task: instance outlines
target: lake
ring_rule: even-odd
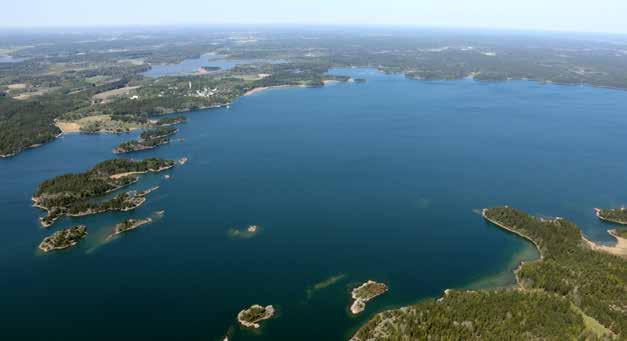
[[[261,63],[282,63],[285,61],[279,60],[249,59],[229,59],[213,54],[204,54],[197,58],[186,59],[179,63],[167,64],[159,64],[151,65],[151,69],[142,73],[144,76],[153,77],[173,76],[190,75],[196,73],[202,66],[218,67],[222,70],[228,70],[238,65]]]
[[[15,63],[20,62],[26,60],[25,58],[16,58],[11,56],[5,55],[0,55],[0,63]]]
[[[535,215],[565,217],[576,222],[592,240],[612,242],[606,231],[611,226],[597,221],[592,208],[623,206],[627,200],[627,164],[618,158],[625,149],[627,93],[608,89],[538,84],[533,82],[417,81],[368,69],[335,69],[333,73],[368,79],[366,84],[341,83],[319,88],[290,88],[270,90],[239,99],[229,107],[191,112],[176,137],[185,140],[127,157],[190,158],[188,163],[163,173],[146,175],[132,189],[144,189],[158,184],[162,187],[148,196],[147,203],[134,211],[60,220],[49,231],[40,227],[37,220],[43,212],[31,206],[31,197],[40,181],[69,172],[85,171],[101,161],[115,157],[110,150],[120,143],[138,135],[67,135],[51,143],[0,161],[0,274],[0,339],[23,339],[108,340],[116,338],[143,340],[219,340],[228,332],[234,340],[344,340],[375,313],[441,295],[446,288],[506,286],[513,282],[511,270],[520,260],[538,257],[529,243],[484,222],[477,211],[488,206],[511,205]],[[38,243],[53,231],[79,223],[87,225],[89,234],[76,248],[43,255],[36,250]],[[369,278],[389,284],[390,291],[370,302],[363,313],[355,317],[349,313],[350,290]],[[236,313],[252,304],[275,305],[279,316],[264,322],[260,330],[244,330],[237,325]],[[166,210],[163,218],[107,242],[106,237],[122,219],[150,217],[158,210]],[[261,230],[252,238],[234,238],[229,231],[257,224]],[[325,288],[311,291],[315,284],[343,274],[342,280]]]

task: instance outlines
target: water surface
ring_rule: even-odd
[[[605,89],[545,85],[529,82],[483,83],[468,81],[421,82],[359,68],[334,71],[368,79],[367,84],[338,84],[315,89],[294,88],[271,90],[237,100],[231,107],[188,113],[189,122],[181,126],[178,136],[185,139],[132,157],[190,158],[187,164],[166,172],[173,177],[166,181],[162,174],[146,175],[133,189],[161,185],[137,211],[61,220],[50,230],[41,229],[36,219],[42,212],[30,206],[30,198],[40,181],[65,173],[82,171],[113,156],[111,148],[137,135],[67,135],[54,142],[0,161],[0,274],[0,339],[50,339],[52,335],[63,335],[64,340],[109,340],[120,337],[141,340],[218,340],[230,329],[234,340],[342,340],[376,312],[440,295],[445,288],[510,285],[512,278],[510,271],[519,260],[537,256],[526,242],[484,222],[476,212],[479,208],[508,204],[537,215],[566,217],[577,222],[591,239],[609,242],[608,225],[596,221],[592,208],[622,206],[627,200],[625,185],[627,166],[619,157],[625,149],[627,93]],[[40,240],[57,229],[80,223],[88,224],[89,236],[74,249],[45,255],[35,251]],[[391,291],[369,303],[365,312],[357,317],[349,315],[349,290],[369,278],[388,283]],[[280,314],[257,331],[241,330],[234,321],[238,310],[255,303],[276,305]],[[165,209],[164,218],[105,244],[103,240],[117,222],[129,217],[143,218]],[[258,224],[262,230],[253,238],[233,238],[230,230]],[[340,280],[312,291],[313,285],[340,276]]]
[[[16,58],[11,56],[5,55],[0,55],[0,63],[15,63],[20,62],[26,60],[25,58]]]
[[[152,65],[150,70],[144,72],[143,75],[151,77],[176,76],[189,75],[198,72],[201,67],[205,66],[214,67],[218,67],[222,70],[228,70],[238,65],[261,63],[282,63],[282,60],[247,59],[227,59],[214,54],[204,54],[197,58],[187,59],[179,63],[169,64],[160,64]]]

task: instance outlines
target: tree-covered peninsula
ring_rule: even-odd
[[[123,211],[132,209],[142,204],[145,200],[143,195],[124,193],[118,195],[109,200],[97,201],[100,197],[136,182],[139,178],[135,175],[148,172],[157,172],[174,167],[175,161],[154,158],[139,160],[116,159],[101,162],[87,172],[74,174],[65,174],[43,182],[33,196],[34,206],[46,210],[48,214],[40,219],[43,226],[47,227],[51,225],[59,218],[66,215],[71,216],[79,216],[115,210]]]
[[[176,133],[178,129],[174,127],[170,126],[159,126],[159,127],[152,129],[147,130],[141,133],[140,138],[142,141],[164,138],[170,136]]]
[[[116,235],[124,233],[135,229],[143,225],[149,224],[153,222],[151,218],[146,218],[144,219],[127,219],[116,225],[115,229],[114,230],[113,235]]]
[[[553,340],[576,339],[623,339],[627,333],[627,261],[617,256],[594,250],[584,239],[578,227],[569,221],[562,219],[549,220],[536,218],[512,208],[501,207],[483,210],[484,219],[498,226],[533,242],[541,252],[541,259],[533,262],[523,263],[516,271],[518,287],[514,289],[491,291],[447,291],[444,297],[397,310],[389,311],[377,315],[355,334],[354,340],[410,340],[432,338],[438,339],[493,340],[519,340],[540,339]]]
[[[39,249],[45,252],[49,252],[54,250],[58,250],[65,249],[71,247],[75,245],[83,238],[87,235],[87,230],[85,225],[79,225],[72,227],[68,228],[57,231],[53,234],[45,238],[39,245]]]
[[[171,141],[169,137],[177,132],[177,129],[171,126],[173,124],[165,124],[152,129],[147,130],[141,133],[139,140],[133,140],[125,142],[117,146],[113,151],[115,154],[125,153],[156,148],[161,145],[167,144]]]
[[[170,126],[179,124],[183,123],[187,121],[187,117],[180,115],[182,116],[168,117],[162,118],[158,120],[153,124],[156,126]]]
[[[357,314],[363,312],[365,308],[367,302],[385,293],[389,289],[385,284],[376,282],[369,279],[368,281],[357,287],[352,290],[351,296],[354,301],[351,306],[350,309],[353,314]]]
[[[112,150],[116,154],[130,153],[131,152],[144,150],[153,149],[161,145],[167,144],[170,142],[170,138],[164,137],[162,138],[158,138],[146,140],[133,140],[122,143]]]
[[[627,209],[623,208],[618,208],[614,209],[595,209],[596,214],[599,219],[623,225],[627,225]]]

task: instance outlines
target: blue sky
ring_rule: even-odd
[[[627,0],[306,0],[104,0],[30,0],[19,1],[9,0],[0,7],[0,26],[18,27],[33,26],[85,26],[154,25],[205,25],[235,23],[262,24],[310,24],[389,25],[443,27],[509,28],[516,29],[627,33]]]

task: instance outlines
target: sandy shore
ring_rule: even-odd
[[[272,89],[286,88],[297,87],[307,87],[304,85],[282,85],[278,86],[260,87],[254,88],[252,89],[243,94],[242,96],[248,96],[265,91],[265,90]]]
[[[57,121],[59,122],[55,122],[55,124],[64,134],[69,133],[76,133],[80,132],[81,127],[79,124],[71,122],[63,122]]]
[[[623,257],[627,257],[627,239],[621,238],[616,232],[616,230],[608,230],[608,233],[618,240],[616,246],[609,246],[598,244],[589,240],[585,236],[581,235],[582,240],[591,248],[594,250],[605,252]],[[486,208],[482,212],[483,217],[489,222],[517,235],[532,242],[536,247],[540,253],[540,259],[544,258],[540,249],[536,242],[527,236],[493,220],[488,218],[485,214]],[[515,274],[524,263],[524,262],[515,270]],[[599,216],[599,209],[595,209],[597,216]]]
[[[583,240],[594,250],[605,252],[619,256],[627,259],[627,239],[620,237],[615,229],[611,229],[613,230],[608,230],[608,233],[614,237],[617,241],[616,246],[608,246],[599,244],[591,241],[586,238],[582,235]]]
[[[144,172],[131,172],[121,173],[115,174],[110,176],[111,179],[119,179],[128,176],[138,174],[144,174],[148,172],[146,171]]]
[[[143,174],[151,172],[160,172],[174,167],[174,163],[173,165],[159,168],[160,169],[154,170],[149,170],[141,172],[131,172],[121,173],[115,174],[110,176],[111,179],[117,179],[128,176],[138,174]]]

